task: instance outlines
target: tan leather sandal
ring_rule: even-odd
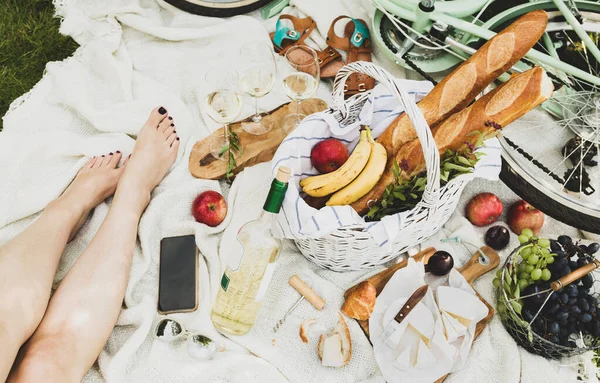
[[[276,26],[276,31],[270,34],[276,52],[283,56],[290,47],[297,45],[306,45],[304,42],[311,32],[316,28],[316,24],[313,19],[309,17],[300,19],[293,16],[285,14],[280,16]],[[341,54],[329,45],[324,51],[315,50],[319,61],[320,71],[320,77],[323,79],[333,78],[344,64],[341,58]],[[302,55],[306,55],[306,61],[313,59],[309,54],[298,49],[294,54]],[[282,20],[290,20],[294,28],[285,27]]]
[[[364,20],[360,19],[356,19],[346,16],[338,16],[332,23],[328,33],[327,41],[328,45],[334,48],[346,51],[347,53],[346,64],[358,61],[364,61],[371,62],[371,57],[372,49],[370,35],[368,27]],[[363,74],[355,73],[350,76],[346,82],[344,93],[346,97],[373,89],[375,85],[375,80],[370,76]],[[346,25],[344,31],[344,37],[338,36],[335,32],[335,26],[341,19],[351,19]]]

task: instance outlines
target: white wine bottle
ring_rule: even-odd
[[[276,177],[273,181],[261,214],[259,218],[242,226],[237,235],[239,250],[232,254],[228,254],[227,266],[221,280],[220,286],[212,312],[211,318],[215,327],[221,332],[234,335],[242,335],[248,332],[254,324],[263,298],[273,275],[282,244],[282,240],[274,236],[272,226],[281,207],[287,190],[291,170],[286,167],[280,167]]]

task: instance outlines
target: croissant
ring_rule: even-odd
[[[343,313],[352,318],[359,320],[368,320],[374,308],[377,294],[375,286],[367,280],[362,282],[353,290],[344,303],[341,310]]]

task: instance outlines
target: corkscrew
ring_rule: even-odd
[[[297,301],[291,306],[281,319],[277,322],[273,328],[273,332],[277,332],[280,327],[282,326],[286,319],[297,307],[301,302],[305,299],[311,303],[316,309],[320,311],[324,307],[326,302],[312,289],[303,281],[296,275],[294,275],[289,279],[288,283],[298,291],[301,295]]]

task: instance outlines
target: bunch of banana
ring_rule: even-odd
[[[373,188],[381,176],[385,168],[387,159],[387,152],[382,145],[374,141],[370,130],[367,126],[361,133],[359,142],[346,162],[336,171],[326,174],[306,178],[301,181],[300,185],[305,193],[313,197],[323,197],[333,194],[327,203],[328,206],[337,205],[346,205],[356,201]]]
[[[360,174],[349,184],[331,196],[329,200],[326,204],[327,206],[344,205],[348,205],[356,201],[370,191],[377,183],[381,177],[385,169],[387,161],[387,151],[383,145],[374,141],[369,130],[369,142],[371,146],[371,151],[370,156],[366,165]]]

